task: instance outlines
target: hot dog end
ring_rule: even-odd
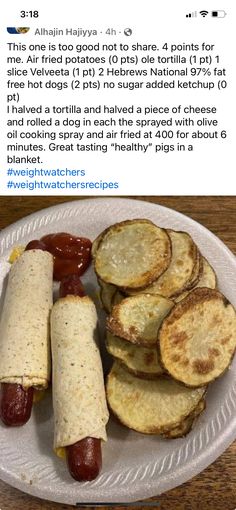
[[[83,440],[90,438],[106,441],[106,426],[109,416],[106,402],[102,366],[99,350],[96,341],[97,316],[95,305],[88,296],[81,297],[69,295],[58,300],[53,307],[51,317],[51,333],[53,368],[53,396],[54,418],[54,450],[60,457],[65,456],[64,448],[74,445]]]
[[[39,389],[48,387],[51,369],[49,337],[49,317],[52,304],[52,288],[53,258],[51,254],[38,250],[31,250],[23,253],[13,264],[10,269],[0,326],[0,382],[20,384],[25,388],[33,386]]]

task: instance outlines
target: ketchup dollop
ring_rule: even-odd
[[[47,235],[42,237],[40,240],[31,240],[26,247],[26,250],[37,249],[48,251],[54,256],[54,280],[60,281],[67,276],[73,274],[80,276],[84,273],[90,264],[91,260],[91,252],[92,242],[87,238],[77,237],[68,233],[61,232]]]
[[[85,296],[85,291],[82,283],[78,275],[74,274],[70,275],[69,275],[61,280],[60,284],[59,293],[59,297],[66,297],[67,295],[78,296],[82,297]]]

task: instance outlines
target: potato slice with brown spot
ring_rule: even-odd
[[[196,387],[206,384],[218,377],[226,370],[230,363],[236,348],[236,316],[235,309],[220,292],[214,289],[198,288],[189,293],[187,297],[178,303],[163,322],[159,332],[159,343],[161,358],[164,367],[173,378],[189,386]]]
[[[134,220],[128,220],[114,225],[106,231],[95,250],[95,270],[99,278],[106,282],[121,287],[137,288],[146,286],[156,279],[166,270],[169,265],[171,257],[171,245],[169,237],[166,231],[158,227],[148,220],[138,219]]]
[[[202,398],[205,392],[205,388],[191,389],[177,383],[173,379],[162,376],[154,380],[145,380],[134,376],[127,371],[117,362],[115,362],[109,375],[107,381],[106,389],[108,402],[109,406],[112,411],[124,425],[139,432],[147,434],[159,434],[177,427],[188,416],[192,413]]]
[[[155,378],[161,375],[164,371],[159,362],[159,358],[158,353],[156,347],[152,348],[148,348],[140,346],[137,346],[125,340],[111,334],[112,333],[107,332],[106,345],[108,351],[112,356],[120,361],[125,367],[128,370],[135,375],[142,378],[151,379]]]
[[[157,344],[158,330],[163,320],[174,305],[173,301],[157,295],[139,294],[139,295],[130,297],[123,299],[121,303],[113,307],[110,317],[107,320],[107,329],[112,333],[117,336],[127,340],[135,344],[152,347]]]

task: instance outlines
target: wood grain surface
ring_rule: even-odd
[[[200,474],[181,486],[151,500],[155,503],[154,508],[165,510],[236,510],[236,442],[234,442],[220,458]],[[172,197],[158,197],[130,197],[164,205],[183,213],[201,223],[215,234],[236,254],[236,197]],[[23,217],[40,209],[71,200],[80,199],[80,197],[0,197],[0,230]],[[0,510],[64,510],[75,508],[69,505],[64,505],[41,500],[27,495],[15,489],[0,481]],[[148,508],[143,501],[141,508]],[[126,508],[121,505],[115,508],[122,509]],[[102,510],[110,507],[98,507]],[[138,507],[128,506],[133,510]]]

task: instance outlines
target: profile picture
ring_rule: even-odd
[[[30,29],[30,27],[7,27],[7,32],[10,34],[22,34],[27,33]]]

